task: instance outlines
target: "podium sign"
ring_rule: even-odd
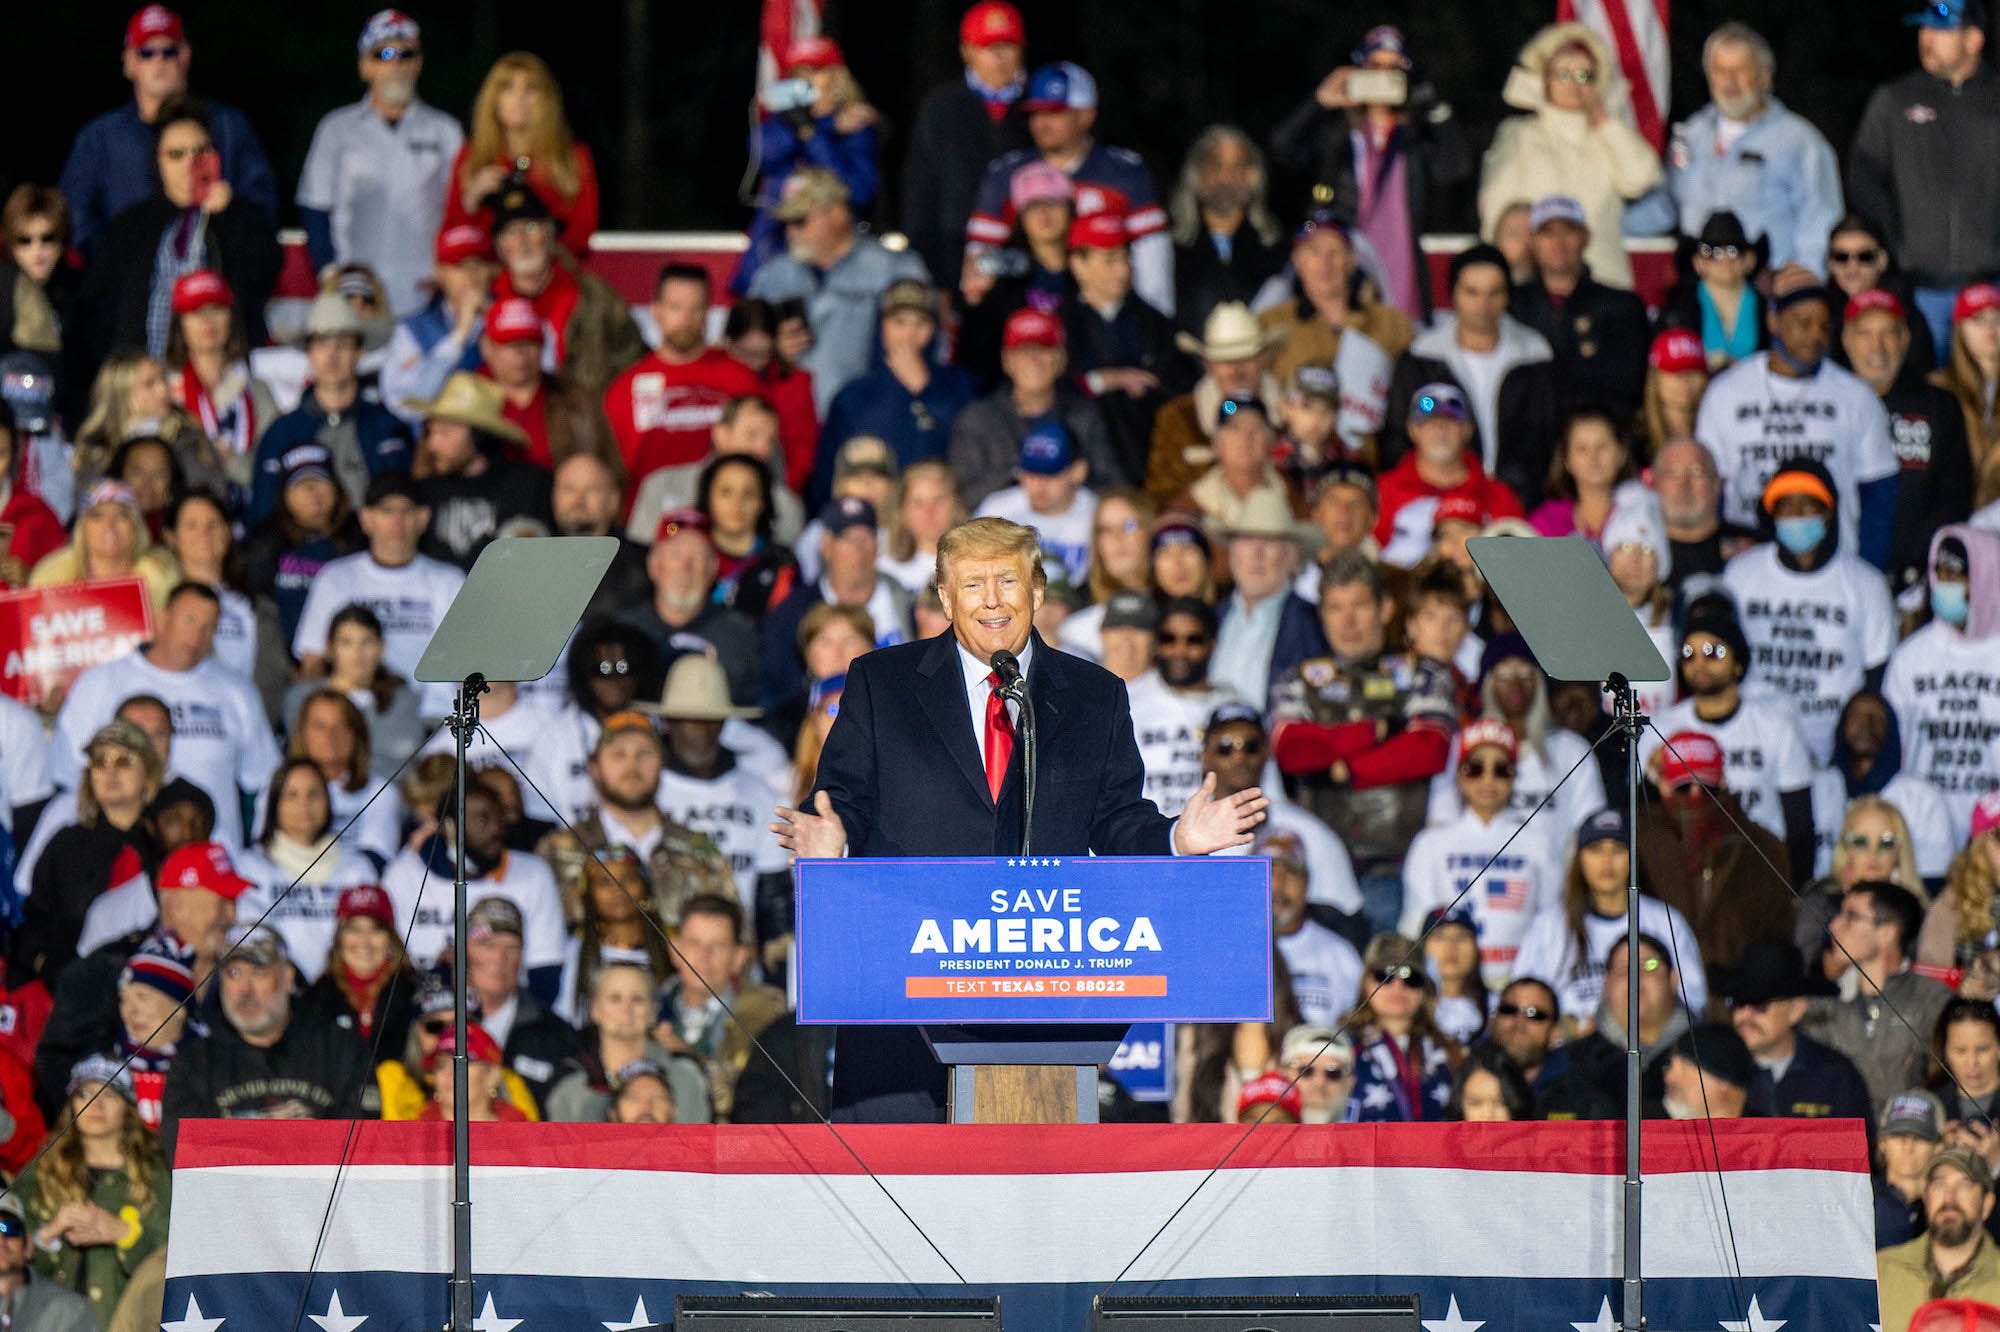
[[[797,861],[796,929],[801,1024],[1045,1024],[1271,1020],[1270,862],[1253,857],[1085,858],[873,859]]]

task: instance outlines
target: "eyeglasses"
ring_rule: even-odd
[[[1691,660],[1698,654],[1702,657],[1713,660],[1726,660],[1730,653],[1726,644],[1711,642],[1697,647],[1691,643],[1681,645],[1681,656],[1684,661]]]
[[[1265,753],[1267,743],[1260,737],[1218,739],[1215,743],[1217,754],[1227,757],[1239,754],[1250,755],[1259,755]]]
[[[1871,265],[1883,259],[1883,252],[1878,246],[1855,250],[1829,250],[1828,257],[1831,264],[1858,264]]]
[[[422,55],[421,49],[412,47],[383,46],[370,51],[371,58],[381,62],[389,63],[419,59]]]
[[[1836,915],[1836,921],[1867,927],[1879,927],[1885,923],[1885,918],[1870,911],[1845,908]]]
[[[88,766],[92,771],[116,771],[136,768],[140,765],[138,758],[130,753],[129,752],[100,753],[90,756]]]
[[[1755,1013],[1764,1011],[1773,1000],[1732,999],[1728,1001],[1728,1008],[1733,1012],[1746,1012]]]
[[[55,247],[61,244],[53,231],[39,233],[15,235],[10,243],[17,248],[46,246]]]
[[[1212,641],[1211,636],[1204,634],[1178,635],[1160,634],[1157,639],[1158,644],[1163,647],[1168,646],[1192,646],[1196,647],[1206,645]]]
[[[181,44],[165,44],[154,46],[142,46],[135,53],[140,60],[145,61],[178,59],[184,49]]]
[[[1095,525],[1095,533],[1099,536],[1111,535],[1121,533],[1132,533],[1140,530],[1141,524],[1137,519],[1127,519],[1121,522],[1102,523]]]
[[[1698,257],[1711,260],[1719,259],[1734,260],[1741,257],[1742,251],[1740,247],[1733,245],[1716,246],[1704,243],[1697,246],[1696,253]]]
[[[1540,1022],[1552,1021],[1555,1015],[1549,1010],[1536,1005],[1522,1005],[1504,1001],[1495,1006],[1496,1015],[1521,1018],[1529,1021]]]
[[[197,145],[169,148],[162,150],[168,161],[178,163],[213,151],[213,143],[204,143]]]
[[[1381,985],[1397,984],[1409,988],[1422,988],[1424,982],[1417,970],[1409,965],[1375,969],[1371,974],[1375,981]]]
[[[1527,684],[1533,683],[1540,673],[1535,667],[1528,665],[1504,666],[1495,668],[1491,673],[1494,678],[1503,682]]]
[[[1654,478],[1658,482],[1677,483],[1696,480],[1711,481],[1718,479],[1719,474],[1712,468],[1701,466],[1679,468],[1655,469]]]
[[[619,659],[599,661],[595,669],[600,676],[622,676],[630,673],[630,662],[626,659]]]
[[[1557,83],[1569,83],[1588,87],[1595,82],[1597,75],[1594,70],[1586,68],[1574,68],[1570,69],[1555,69],[1550,71],[1550,78]]]
[[[1872,838],[1866,833],[1851,833],[1843,835],[1840,842],[1849,851],[1865,851],[1872,848],[1887,851],[1895,851],[1899,845],[1899,836],[1893,831],[1884,831]]]
[[[1504,760],[1498,760],[1489,764],[1472,761],[1461,763],[1459,770],[1461,776],[1471,780],[1481,779],[1490,777],[1501,780],[1511,780],[1515,774],[1515,766]]]

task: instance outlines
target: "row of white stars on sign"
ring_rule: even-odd
[[[310,1314],[307,1318],[323,1332],[357,1332],[368,1319],[366,1314],[349,1315],[344,1309],[337,1291],[334,1291],[325,1314]],[[227,1322],[226,1317],[206,1317],[195,1296],[191,1294],[182,1319],[161,1323],[162,1332],[217,1332]],[[512,1332],[525,1321],[501,1317],[496,1310],[494,1298],[489,1292],[480,1314],[473,1324],[473,1332]],[[641,1298],[636,1303],[630,1319],[625,1321],[604,1321],[601,1325],[608,1332],[632,1332],[657,1326]]]
[[[1062,863],[1061,858],[1046,858],[1031,857],[1027,858],[1011,858],[1006,861],[1007,867],[1060,867]]]
[[[1722,1332],[1781,1332],[1788,1320],[1769,1318],[1761,1311],[1757,1297],[1753,1295],[1745,1320],[1720,1322]],[[1479,1332],[1486,1325],[1485,1320],[1467,1319],[1461,1312],[1453,1294],[1445,1318],[1421,1320],[1425,1332]],[[1570,1322],[1569,1326],[1576,1332],[1620,1332],[1620,1324],[1611,1311],[1608,1297],[1604,1297],[1596,1318],[1588,1322]],[[1880,1324],[1871,1324],[1872,1332],[1881,1332]]]

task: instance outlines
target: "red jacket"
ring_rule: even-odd
[[[711,430],[729,399],[743,394],[766,395],[765,389],[749,369],[719,349],[710,348],[686,364],[670,364],[653,352],[620,375],[607,389],[603,405],[628,473],[628,494],[634,494],[647,475],[661,468],[703,461],[712,451]]]
[[[1466,496],[1478,503],[1486,521],[1502,517],[1526,517],[1521,503],[1509,487],[1484,472],[1480,459],[1471,453],[1466,454],[1467,477],[1457,485],[1446,488],[1433,485],[1418,476],[1416,451],[1412,449],[1377,480],[1379,516],[1374,536],[1382,550],[1384,562],[1405,567],[1415,564],[1429,548],[1437,503],[1447,497]]]
[[[30,570],[40,560],[65,544],[68,538],[62,524],[44,501],[16,483],[12,489],[6,504],[0,508],[0,524],[12,527],[11,536],[0,553],[19,559]]]
[[[36,1101],[33,1076],[29,1064],[8,1049],[0,1046],[0,1102],[15,1121],[12,1134],[0,1142],[0,1167],[11,1177],[17,1174],[31,1161],[47,1137],[46,1122]]]
[[[578,192],[574,198],[565,198],[540,164],[531,164],[527,180],[549,208],[560,229],[558,238],[579,260],[586,255],[599,221],[599,192],[592,154],[582,142],[573,145],[578,177]],[[466,209],[461,187],[469,145],[462,146],[451,167],[445,212],[440,230],[472,221],[491,231],[492,213],[488,206],[474,212]]]
[[[804,494],[815,465],[820,424],[814,402],[812,372],[799,368],[782,372],[775,356],[768,364],[761,378],[764,395],[771,404],[778,419],[778,434],[783,453],[784,484],[797,494]]]

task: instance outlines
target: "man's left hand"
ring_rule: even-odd
[[[1249,844],[1253,839],[1252,829],[1264,821],[1269,802],[1258,788],[1250,788],[1219,800],[1214,797],[1216,776],[1210,772],[1182,810],[1174,829],[1174,850],[1179,855],[1204,855],[1230,847]]]

